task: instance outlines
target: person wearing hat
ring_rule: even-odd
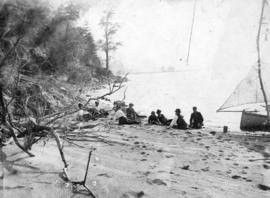
[[[162,114],[160,109],[159,109],[156,111],[158,120],[162,125],[167,125],[168,126],[172,120],[166,120],[168,119]],[[169,123],[167,122],[169,121]]]
[[[99,101],[95,101],[95,103],[94,107],[90,108],[89,111],[92,115],[92,116],[96,118],[100,117],[101,113],[100,112]]]
[[[134,120],[131,120],[127,118],[123,111],[124,110],[124,106],[122,105],[118,105],[116,106],[116,110],[113,120],[115,123],[117,120],[119,125],[125,125],[138,124],[140,123]]]
[[[193,107],[193,113],[191,114],[190,121],[190,127],[195,129],[199,129],[202,128],[204,119],[203,118],[202,114],[201,113],[197,111],[197,107]]]
[[[138,116],[136,112],[133,107],[135,105],[132,103],[130,103],[128,108],[126,110],[126,114],[128,119],[131,120],[135,120],[133,121],[137,120]]]
[[[78,110],[78,115],[77,119],[80,121],[89,121],[91,117],[91,116],[85,109],[83,105],[84,104],[79,103],[78,105],[79,111]]]
[[[182,129],[187,129],[187,124],[184,119],[182,115],[181,116],[181,111],[180,109],[176,109],[175,112],[175,116],[171,122],[168,128],[169,130],[169,128]]]
[[[96,112],[100,112],[99,101],[95,101],[95,107],[94,108],[98,111]]]
[[[150,124],[159,125],[160,123],[157,116],[156,117],[155,111],[152,111],[150,116],[148,118],[148,123]]]

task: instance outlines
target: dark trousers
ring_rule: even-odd
[[[190,123],[190,127],[194,129],[201,129],[202,127],[202,123],[195,122],[191,124]]]
[[[187,126],[185,125],[175,125],[171,128],[177,129],[181,129],[183,130],[187,129]]]
[[[125,117],[120,117],[119,120],[119,125],[126,125],[139,124],[140,122],[134,120],[130,120]]]
[[[158,125],[160,124],[156,121],[151,121],[149,122],[147,123],[149,124],[154,125]]]
[[[185,123],[180,123],[182,124],[177,123],[179,124],[173,126],[172,128],[176,129],[180,129],[184,130],[187,129],[187,124]],[[172,121],[172,120],[171,118],[170,120],[168,120],[166,124],[167,124],[168,127],[171,123]]]

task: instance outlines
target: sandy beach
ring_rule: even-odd
[[[0,5],[0,198],[223,198],[270,198],[270,39],[270,1],[222,0],[205,1],[201,0],[104,0],[100,1],[88,0],[1,0]],[[264,129],[269,131],[244,132]],[[186,129],[187,125],[197,130]]]
[[[265,198],[270,196],[269,186],[270,182],[269,142],[270,136],[257,136],[253,133],[236,133],[230,132],[224,135],[221,128],[182,131],[176,130],[167,130],[161,126],[113,126],[106,128],[99,126],[90,130],[88,129],[75,130],[80,136],[75,143],[82,147],[64,142],[64,150],[69,164],[68,173],[71,179],[76,181],[83,180],[89,149],[95,148],[91,159],[87,181],[87,186],[92,190],[96,197],[103,198],[126,198],[141,197],[162,198],[166,197],[219,198],[235,197],[252,198],[256,197]],[[5,198],[38,197],[86,197],[85,195],[72,193],[71,184],[63,181],[59,176],[63,167],[56,145],[53,140],[49,140],[45,145],[41,142],[33,147],[32,151],[36,156],[32,158],[28,157],[13,145],[6,146],[3,150],[6,155],[1,154],[2,162],[5,157],[7,162],[1,164],[1,170],[4,175],[1,179],[1,197]]]

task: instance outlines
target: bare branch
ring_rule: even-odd
[[[126,88],[123,94],[123,97],[121,101],[125,101],[126,98],[126,94],[127,88]]]
[[[63,118],[67,116],[78,112],[80,110],[77,108],[71,107],[63,111],[55,113],[51,115],[47,116],[43,118],[43,121],[45,121],[43,124],[44,125],[48,125],[53,123],[57,120]],[[103,99],[107,96],[111,95],[115,93],[124,87],[123,83],[124,83],[127,78],[128,74],[128,73],[123,77],[122,77],[120,82],[116,82],[115,80],[114,84],[110,87],[108,92],[100,96],[95,97],[93,98],[89,97],[89,98],[84,105],[85,106],[87,106],[90,102],[91,101],[96,100]],[[47,121],[44,120],[49,120]]]
[[[14,89],[16,90],[18,87],[20,79],[20,73],[18,70],[17,73]],[[7,102],[6,108],[8,108],[8,106],[12,103],[15,98],[15,94],[13,94],[12,97],[8,103]]]
[[[9,57],[11,54],[15,49],[19,43],[22,38],[23,37],[18,37],[16,41],[12,47],[7,53],[1,61],[0,64],[0,68],[3,67],[6,61]]]
[[[0,103],[2,111],[2,123],[8,130],[10,134],[13,138],[14,141],[17,146],[31,157],[35,156],[34,155],[21,145],[18,140],[16,135],[15,134],[15,133],[12,126],[13,126],[13,123],[12,123],[9,115],[8,118],[9,116],[9,121],[7,121],[7,118],[6,120],[8,114],[9,114],[4,102],[3,92],[2,85],[0,85]]]
[[[26,153],[31,157],[32,157],[36,156],[30,152],[20,144],[14,131],[12,127],[7,123],[4,125],[8,128],[11,135],[12,136],[15,143],[20,149]]]
[[[68,166],[68,165],[65,158],[63,151],[63,146],[62,148],[61,143],[58,135],[57,135],[52,129],[51,134],[55,139],[58,147],[59,152],[61,156],[61,158],[64,164],[64,168],[67,168]]]
[[[89,104],[91,102],[89,101],[103,99],[107,96],[111,95],[115,93],[124,87],[123,83],[124,83],[128,75],[128,73],[120,80],[122,81],[118,82],[115,81],[113,85],[111,90],[108,90],[110,91],[100,96],[93,98],[90,97],[84,105],[85,106]]]

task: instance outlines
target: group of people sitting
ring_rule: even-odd
[[[116,122],[118,121],[119,125],[127,125],[136,124],[140,124],[141,122],[140,118],[144,117],[143,116],[139,116],[134,109],[134,104],[132,103],[130,103],[128,107],[129,108],[125,108],[125,105],[121,104],[115,104],[115,114],[113,118],[113,121]]]
[[[97,120],[99,118],[106,117],[110,114],[108,112],[103,109],[102,110],[99,106],[99,101],[95,101],[95,105],[93,107],[87,108],[82,105],[84,104],[79,103],[78,106],[79,110],[78,119],[80,121],[82,121]]]
[[[197,107],[193,107],[193,112],[190,117],[190,122],[188,127],[188,125],[181,114],[181,110],[179,108],[175,110],[175,115],[173,119],[168,119],[162,114],[160,108],[156,112],[152,111],[150,116],[148,118],[148,124],[158,125],[162,125],[167,126],[167,128],[183,129],[192,128],[198,129],[202,128],[204,119],[201,113],[197,109]],[[114,113],[113,117],[113,121],[121,125],[126,125],[139,124],[141,123],[141,119],[147,117],[145,116],[138,115],[134,109],[134,104],[130,103],[127,107],[123,101],[114,102],[114,106],[112,112]],[[99,102],[95,100],[95,105],[90,108],[85,108],[82,104],[78,104],[79,110],[79,120],[82,121],[96,120],[97,118],[107,117],[110,113],[99,107]]]
[[[148,122],[149,124],[160,125],[164,125],[168,127],[168,128],[183,129],[187,129],[188,127],[196,129],[198,129],[202,128],[204,119],[201,113],[197,111],[197,107],[193,107],[193,113],[191,114],[190,121],[190,125],[188,126],[183,117],[181,114],[181,110],[180,109],[176,109],[175,111],[175,115],[173,119],[168,119],[163,115],[159,109],[155,112],[156,111],[152,111],[150,116],[148,118]],[[140,124],[141,122],[140,118],[144,117],[143,116],[139,116],[134,109],[134,104],[130,103],[127,109],[124,105],[116,105],[115,108],[114,122],[118,121],[118,125],[123,125]]]
[[[163,115],[159,109],[155,112],[156,111],[152,111],[150,116],[148,118],[148,122],[149,124],[162,125],[168,126],[168,128],[183,129],[191,128],[198,129],[202,128],[204,119],[203,118],[202,114],[197,110],[197,107],[193,107],[193,112],[190,117],[190,123],[188,127],[188,125],[181,114],[181,110],[179,108],[175,110],[175,115],[173,119],[168,119]]]

